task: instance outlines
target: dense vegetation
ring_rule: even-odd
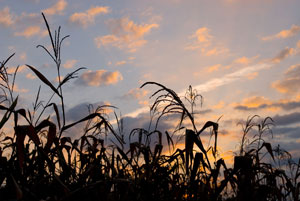
[[[1,89],[0,104],[1,113],[0,124],[1,133],[0,140],[0,200],[104,200],[142,200],[235,200],[299,200],[300,182],[300,161],[295,164],[290,154],[279,147],[274,148],[269,142],[265,141],[265,135],[270,134],[270,128],[273,124],[273,120],[269,117],[259,121],[257,116],[249,117],[243,126],[241,144],[238,152],[234,159],[234,165],[229,167],[224,159],[218,156],[218,122],[207,121],[199,130],[194,119],[194,107],[197,99],[201,97],[190,87],[184,101],[172,90],[158,83],[152,82],[145,83],[141,87],[151,85],[159,88],[152,96],[154,101],[150,110],[158,115],[156,125],[158,125],[161,117],[171,114],[178,114],[179,123],[174,132],[184,131],[183,137],[186,145],[183,149],[174,147],[174,134],[164,131],[157,130],[155,125],[153,130],[137,128],[130,133],[121,132],[121,122],[116,115],[118,129],[115,130],[108,119],[107,108],[115,109],[106,105],[91,110],[89,115],[82,119],[68,124],[65,114],[65,105],[63,93],[63,86],[70,80],[77,77],[78,69],[61,79],[60,71],[61,59],[61,44],[66,37],[60,38],[60,28],[52,34],[46,19],[43,15],[49,34],[52,46],[51,51],[44,46],[40,45],[56,64],[59,82],[56,87],[40,72],[33,66],[27,65],[44,84],[52,90],[53,94],[47,101],[40,100],[40,88],[38,92],[32,109],[25,109],[17,107],[19,99],[13,93],[15,79],[18,69],[12,75],[7,72],[7,64],[13,55],[1,63],[0,72]],[[65,137],[64,132],[85,122],[83,134],[77,139]],[[213,145],[205,147],[201,139],[203,132],[210,130],[214,141]],[[15,131],[11,134],[2,132],[4,127],[8,127]],[[52,101],[54,96],[58,97],[59,102]],[[256,133],[250,139],[249,135],[250,131]],[[46,111],[53,111],[52,115],[47,116]],[[170,150],[170,154],[166,154],[166,150]]]

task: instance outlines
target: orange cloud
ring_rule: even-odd
[[[24,93],[28,92],[28,89],[23,89],[19,88],[17,84],[15,82],[14,86],[13,91],[19,93]]]
[[[15,32],[14,35],[17,36],[23,36],[27,38],[29,38],[33,36],[39,35],[43,37],[45,36],[44,30],[43,32],[39,26],[29,26],[31,27],[27,27],[24,31],[20,32]]]
[[[48,8],[44,10],[42,10],[43,13],[47,15],[53,15],[60,14],[60,16],[66,7],[67,5],[67,2],[64,0],[58,0],[58,2],[49,8]]]
[[[138,102],[140,105],[144,106],[148,106],[149,105],[149,101],[145,100],[142,100]]]
[[[63,67],[69,69],[69,68],[73,68],[74,66],[77,62],[77,60],[73,59],[75,60],[67,60],[63,65]]]
[[[64,76],[60,76],[60,77],[57,76],[54,81],[55,82],[59,83],[59,77],[61,81],[64,79]]]
[[[246,98],[243,100],[242,105],[249,107],[258,107],[260,105],[264,104],[268,104],[273,103],[270,100],[262,96],[251,96],[253,97]]]
[[[20,57],[19,55],[20,60],[25,61],[27,58],[27,54],[24,52],[20,54]]]
[[[119,61],[115,63],[115,66],[118,66],[123,65],[127,63],[124,59],[123,61]]]
[[[256,59],[260,57],[259,56],[258,54],[257,56],[249,57],[244,56],[236,59],[233,61],[233,64],[235,64],[248,65],[253,64]]]
[[[296,65],[291,66],[286,72],[285,71],[284,77],[282,80],[278,80],[272,83],[272,87],[274,88],[281,93],[287,93],[292,94],[296,93],[300,91],[299,85],[300,81],[300,64]]]
[[[272,57],[271,62],[276,63],[282,62],[281,61],[289,56],[294,54],[295,52],[296,51],[292,48],[286,47],[286,48],[279,52],[278,55],[276,55],[273,59]]]
[[[203,28],[199,28],[192,37],[196,37],[198,42],[202,43],[205,42],[210,42],[210,40],[214,37],[208,33],[211,32],[209,31],[211,30],[206,27],[201,27]]]
[[[220,102],[212,107],[215,109],[222,109],[224,107],[225,103],[224,101],[218,101]]]
[[[279,106],[278,103],[273,102],[267,98],[266,98],[262,96],[254,96],[246,98],[240,103],[234,103],[232,104],[235,109],[243,111],[252,111],[262,109],[266,109],[272,111],[278,110],[280,108],[280,104]]]
[[[135,89],[132,89],[126,93],[126,94],[122,96],[122,98],[129,99],[141,99],[145,97],[148,93],[148,91],[143,89],[137,88],[133,88]]]
[[[250,62],[249,58],[248,58],[244,56],[244,57],[239,58],[235,60],[234,59],[234,63],[243,64],[249,64]]]
[[[109,23],[111,27],[112,33],[113,34],[102,36],[96,37],[94,40],[97,47],[99,48],[102,46],[106,46],[110,45],[122,49],[127,48],[130,52],[134,52],[139,48],[147,43],[148,42],[142,38],[154,28],[158,28],[159,26],[160,25],[154,23],[152,24],[144,24],[140,25],[136,24],[132,21],[127,18],[121,18],[123,19],[115,20],[111,20]]]
[[[297,46],[296,46],[299,50],[300,48],[300,39],[297,43]]]
[[[221,65],[222,64],[215,64],[217,65],[209,66],[205,68],[208,73],[215,72],[213,71],[218,71],[220,69]]]
[[[225,47],[221,44],[220,43],[216,43],[215,40],[213,40],[214,37],[209,33],[210,31],[210,29],[206,27],[202,27],[198,29],[197,29],[194,34],[189,37],[193,41],[184,47],[185,50],[195,50],[200,49],[201,53],[206,56],[212,56],[217,55],[224,54],[229,52],[229,49]],[[195,39],[196,37],[196,41]]]
[[[32,80],[38,78],[36,76],[31,73],[27,73],[29,74],[26,74],[26,78],[31,79]]]
[[[280,31],[280,32],[274,35],[263,37],[262,40],[267,41],[277,39],[288,38],[294,36],[298,33],[300,32],[300,26],[294,25],[292,25],[290,29]]]
[[[203,51],[207,57],[208,56],[219,55],[224,54],[229,52],[229,49],[224,47],[223,47],[219,46],[221,47],[216,47],[212,49],[205,51],[205,50]]]
[[[281,109],[286,111],[295,110],[296,108],[300,108],[300,101],[299,97],[292,99],[291,99],[269,100],[269,99],[262,96],[253,96],[251,97],[246,98],[240,103],[233,103],[232,105],[236,110],[245,111],[267,110],[270,111],[276,111]]]
[[[11,74],[15,73],[17,67],[10,67],[7,69],[7,73],[9,74]],[[28,68],[24,65],[21,65],[20,67],[19,65],[18,72],[19,73],[23,72]]]
[[[84,12],[76,13],[70,16],[69,21],[73,23],[76,23],[84,27],[86,27],[89,25],[94,23],[95,21],[95,17],[100,14],[102,13],[103,14],[109,13],[109,7],[104,7],[99,6],[95,7],[92,7]]]
[[[258,75],[258,72],[251,72],[253,73],[249,73],[247,76],[248,79],[251,80],[255,79]]]
[[[14,24],[15,23],[13,17],[13,16],[10,12],[10,8],[8,7],[6,7],[1,10],[0,11],[0,25],[4,25],[4,26],[8,27]]]
[[[124,79],[123,78],[122,74],[118,71],[113,72],[109,72],[105,70],[98,70],[96,71],[90,71],[83,73],[80,77],[76,82],[77,83],[82,85],[95,86],[104,86],[108,85],[115,84],[120,81]]]

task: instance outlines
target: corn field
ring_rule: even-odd
[[[14,95],[14,86],[18,68],[12,75],[7,72],[7,65],[14,55],[1,62],[0,73],[1,92],[0,101],[1,116],[0,121],[0,200],[53,201],[81,200],[92,201],[101,200],[144,201],[148,200],[167,201],[225,200],[229,201],[266,200],[291,200],[300,201],[300,161],[294,162],[291,155],[279,147],[274,146],[265,140],[274,122],[269,116],[257,123],[257,116],[250,116],[242,126],[242,137],[238,153],[234,158],[234,164],[229,166],[227,162],[218,156],[218,122],[209,121],[199,127],[195,122],[193,107],[197,99],[202,98],[190,87],[184,101],[171,89],[159,83],[153,82],[146,82],[140,88],[151,87],[157,89],[152,95],[151,112],[158,114],[154,129],[149,131],[142,128],[133,129],[130,133],[123,133],[116,129],[108,119],[107,109],[114,109],[114,106],[104,105],[90,111],[89,115],[72,123],[66,120],[64,93],[63,88],[71,80],[76,78],[83,67],[71,72],[61,79],[60,67],[61,63],[61,47],[65,38],[60,36],[60,26],[57,31],[52,32],[44,15],[43,16],[51,43],[51,50],[42,45],[37,46],[47,54],[57,67],[58,85],[54,86],[45,76],[32,65],[26,65],[39,79],[42,84],[52,90],[52,96],[46,101],[40,101],[40,88],[37,92],[32,109],[18,107],[20,99]],[[175,147],[174,135],[166,131],[157,129],[160,119],[171,114],[178,114],[178,125],[175,130],[185,131],[182,136],[185,144],[184,148]],[[81,136],[76,139],[64,136],[65,132],[79,125],[85,125]],[[213,145],[205,147],[202,138],[203,132],[210,130],[213,141]],[[256,133],[255,137],[247,142],[249,131]],[[14,133],[6,133],[2,130],[10,126]],[[117,123],[120,129],[121,120],[115,115]],[[46,111],[51,110],[54,115],[48,117]],[[267,162],[262,157],[269,157],[272,163]],[[277,166],[282,161],[286,161],[285,166]],[[53,102],[55,96],[59,102]]]

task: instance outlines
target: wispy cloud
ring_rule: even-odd
[[[258,64],[246,67],[242,69],[232,73],[230,73],[219,78],[215,78],[210,80],[205,83],[199,85],[193,86],[193,89],[196,89],[199,94],[204,93],[202,92],[212,91],[219,87],[223,86],[242,79],[246,77],[249,73],[257,72],[261,70],[267,69],[271,67],[271,65],[267,63],[260,63],[262,64]],[[142,107],[132,112],[125,115],[125,116],[136,117],[141,114],[147,112],[149,112],[149,107]],[[186,92],[186,89],[178,93],[179,96],[184,96]]]
[[[147,43],[147,40],[144,39],[144,36],[149,33],[152,29],[160,27],[159,26],[159,25],[154,23],[150,24],[143,24],[139,25],[135,23],[127,18],[120,18],[122,19],[115,20],[111,20],[109,21],[109,25],[111,29],[112,34],[96,37],[94,40],[97,47],[99,48],[103,46],[112,46],[117,47],[121,49],[127,49],[131,52],[134,52],[139,48]]]
[[[205,67],[206,72],[211,73],[217,71],[221,68],[222,65],[220,64],[216,64],[216,65]]]
[[[69,68],[73,68],[74,66],[78,61],[74,59],[72,60],[67,60],[63,65],[63,67],[69,69]]]
[[[144,98],[148,93],[148,91],[144,89],[137,88],[133,88],[135,89],[132,89],[125,94],[120,98],[125,99],[130,99],[128,100],[140,99]]]
[[[118,66],[123,65],[127,63],[125,60],[121,60],[123,61],[119,61],[115,63],[115,66]]]
[[[279,33],[272,35],[263,37],[262,39],[263,41],[267,41],[277,39],[281,39],[288,38],[294,36],[300,32],[300,26],[296,25],[292,25],[290,29],[280,31]]]
[[[210,34],[211,30],[209,28],[205,27],[200,27],[202,28],[197,29],[194,34],[192,34],[189,38],[191,41],[186,45],[184,49],[187,50],[200,50],[201,53],[206,56],[212,56],[216,55],[227,54],[229,51],[230,50],[223,45],[215,40],[214,39],[213,35]]]
[[[0,25],[3,25],[7,27],[12,26],[15,22],[13,18],[14,18],[13,14],[10,12],[10,8],[9,7],[5,7],[1,10],[0,11]]]
[[[210,31],[211,30],[206,27],[202,27],[202,28],[197,29],[195,33],[190,37],[192,38],[196,38],[199,43],[210,43],[210,42],[213,37],[213,36],[209,34]]]
[[[260,57],[259,56],[258,54],[257,56],[249,57],[244,56],[236,59],[233,61],[233,63],[238,64],[249,65],[255,62],[256,59]]]
[[[59,15],[63,14],[63,12],[67,6],[67,2],[64,0],[58,0],[57,3],[50,7],[46,9],[42,10],[43,13],[47,15],[55,15],[59,14]]]
[[[19,87],[15,82],[13,89],[14,92],[21,93],[27,93],[28,91],[28,89],[20,88]]]
[[[75,83],[82,85],[95,86],[104,86],[108,85],[115,84],[120,81],[123,80],[123,76],[122,75],[119,71],[109,72],[105,70],[103,70],[91,71],[91,70],[84,73],[77,79]]]
[[[285,72],[284,77],[282,80],[278,80],[272,83],[272,87],[274,88],[281,93],[285,93],[292,94],[298,93],[300,90],[299,86],[300,80],[300,64],[296,65],[294,65],[288,68],[289,69]]]
[[[286,48],[279,52],[276,56],[271,59],[271,62],[276,63],[278,63],[282,61],[282,60],[295,53],[295,50],[292,48],[286,47]]]
[[[300,98],[291,99],[271,100],[265,97],[261,96],[254,96],[246,98],[240,103],[233,103],[232,105],[234,109],[242,111],[254,111],[266,109],[270,111],[282,110],[286,111],[295,110],[296,108],[300,108]]]
[[[18,72],[18,73],[22,73],[26,71],[27,67],[25,65],[21,65],[20,67],[19,65]],[[17,67],[10,67],[7,69],[7,73],[9,74],[12,74],[16,71]]]
[[[39,26],[30,26],[26,28],[23,31],[17,32],[14,33],[15,36],[23,36],[27,38],[29,38],[33,36],[36,36],[45,37],[47,34],[46,30],[42,30]]]
[[[81,25],[81,26],[86,28],[88,26],[95,23],[95,17],[100,14],[106,14],[110,12],[109,7],[106,7],[99,6],[95,7],[92,7],[84,12],[80,12],[72,14],[69,19],[70,22]]]
[[[27,73],[29,74],[26,74],[26,78],[30,79],[31,80],[38,78],[37,77],[31,73]]]
[[[216,78],[209,81],[203,84],[194,86],[193,88],[197,90],[200,94],[201,93],[209,91],[216,89],[216,88],[233,82],[241,79],[248,75],[250,73],[256,72],[260,70],[266,69],[270,67],[270,64],[264,63],[260,64],[258,64],[246,67],[242,69],[232,73],[230,73],[221,77],[222,78]],[[186,93],[184,91],[179,94],[185,95],[184,94]]]
[[[258,75],[258,72],[251,72],[253,73],[249,73],[247,76],[248,79],[251,80],[255,79]]]

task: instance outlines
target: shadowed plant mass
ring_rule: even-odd
[[[255,200],[300,200],[300,161],[293,161],[291,154],[266,140],[268,135],[272,135],[272,127],[275,123],[271,117],[261,118],[256,115],[248,118],[241,125],[241,137],[238,151],[234,157],[234,163],[230,164],[218,154],[218,136],[219,126],[218,122],[208,121],[199,127],[195,122],[196,104],[198,100],[202,103],[202,97],[190,85],[184,99],[171,89],[157,82],[146,82],[140,88],[152,87],[157,90],[150,96],[153,101],[150,109],[153,116],[154,126],[149,126],[149,130],[142,128],[135,128],[129,133],[124,133],[122,118],[114,114],[116,119],[113,124],[109,119],[108,110],[115,110],[114,106],[106,105],[89,108],[89,115],[72,123],[66,119],[64,94],[63,88],[68,81],[77,78],[78,73],[85,68],[80,68],[61,78],[61,49],[64,39],[69,36],[61,37],[60,32],[61,28],[53,32],[50,28],[44,14],[43,16],[51,43],[51,50],[41,44],[37,46],[45,51],[53,61],[57,69],[58,82],[55,87],[34,65],[26,65],[40,80],[42,85],[50,89],[53,93],[46,101],[41,99],[41,86],[37,92],[32,108],[20,108],[20,98],[14,94],[15,79],[17,75],[18,67],[12,75],[8,73],[7,63],[13,58],[14,54],[5,60],[1,62],[0,73],[1,88],[0,105],[1,114],[0,123],[0,196],[1,200],[58,200],[62,201],[83,200],[91,201],[98,200],[120,200],[124,201],[145,200],[184,200],[188,201],[205,200],[230,200],[234,201]],[[178,117],[173,133],[157,129],[161,119],[171,115]],[[82,127],[82,134],[77,138],[66,137],[65,133],[75,127]],[[203,132],[210,133],[213,143],[205,146],[203,139]],[[184,148],[177,148],[176,143],[178,136],[184,140]]]

